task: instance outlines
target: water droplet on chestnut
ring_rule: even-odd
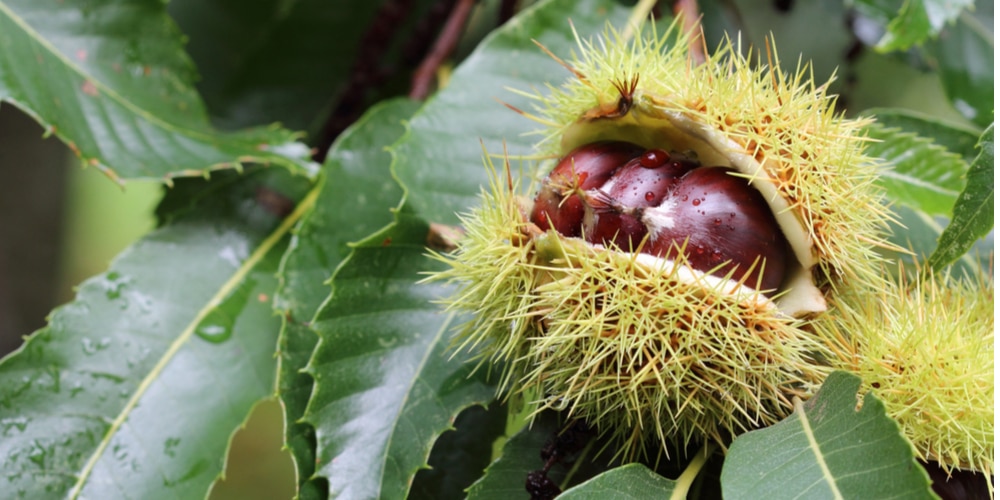
[[[684,204],[673,204],[672,225],[655,228],[645,251],[660,256],[670,258],[687,242],[687,249],[710,247],[717,249],[718,255],[705,256],[700,252],[687,252],[687,258],[692,267],[706,272],[718,266],[720,260],[729,262],[715,273],[723,277],[732,270],[734,278],[739,279],[748,271],[753,270],[746,283],[759,289],[777,289],[783,281],[788,257],[788,245],[772,212],[761,194],[744,179],[733,175],[733,170],[721,167],[706,167],[693,170],[682,177],[671,196],[682,198],[695,189],[706,193],[704,198],[695,198],[702,210],[695,210]],[[728,213],[733,214],[726,232],[715,222]],[[759,259],[764,261],[763,277],[759,279],[760,263],[755,264]],[[671,204],[668,198],[664,203]]]
[[[640,209],[658,205],[674,187],[683,173],[679,172],[667,162],[652,168],[643,165],[642,156],[628,162],[615,172],[605,185],[602,191],[611,202],[606,209],[597,209],[589,208],[583,223],[583,236],[588,242],[602,244],[613,243],[626,251],[636,249],[648,233],[646,225],[642,223]]]
[[[648,168],[657,168],[667,163],[671,158],[669,153],[661,149],[651,149],[646,151],[639,157],[641,166]]]

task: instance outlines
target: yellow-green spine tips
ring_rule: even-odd
[[[551,231],[542,233],[527,220],[521,201],[494,176],[493,189],[484,193],[482,205],[463,219],[467,234],[453,256],[436,255],[451,267],[435,277],[458,282],[459,290],[449,301],[450,307],[475,312],[475,319],[467,325],[461,341],[464,348],[477,349],[490,360],[503,363],[502,389],[540,408],[564,409],[620,440],[620,453],[632,458],[650,442],[683,444],[708,438],[725,443],[732,434],[775,423],[791,411],[793,398],[807,396],[830,371],[818,361],[827,348],[803,327],[805,323],[781,313],[765,295],[738,282],[695,271],[681,258],[671,261],[604,248]]]
[[[992,284],[982,278],[964,279],[926,277],[914,280],[903,279],[878,293],[860,291],[856,294],[845,293],[834,303],[835,314],[817,323],[819,331],[828,338],[835,354],[834,367],[855,373],[863,379],[863,389],[872,391],[884,402],[887,413],[896,420],[922,460],[939,462],[946,470],[958,468],[975,470],[989,475],[993,474],[994,438],[994,305]]]

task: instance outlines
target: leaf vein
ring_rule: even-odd
[[[842,496],[823,456],[810,424],[806,413],[800,400],[795,400],[795,411],[798,415],[805,434],[809,443],[809,447],[813,452],[817,462],[822,472],[822,477],[827,483],[835,499],[839,500],[843,500]]]
[[[416,374],[421,373],[431,357],[434,347],[450,326],[455,316],[455,312],[451,312],[447,317],[433,337],[433,341],[427,344],[427,348],[416,369]],[[415,375],[410,383],[397,412],[395,421],[398,421],[403,410],[407,407],[407,403],[411,394],[415,384],[423,381],[420,377]],[[381,462],[385,464],[388,462],[388,453],[398,425],[394,425],[386,441]],[[379,493],[383,490],[383,484],[385,480],[386,472],[385,465],[380,472],[378,488]]]

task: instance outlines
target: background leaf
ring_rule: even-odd
[[[955,205],[953,218],[942,234],[937,248],[929,259],[929,265],[933,268],[939,270],[955,261],[973,246],[977,240],[987,235],[994,228],[994,144],[993,137],[994,129],[992,124],[983,134],[978,145],[982,151],[970,167],[965,188]]]
[[[434,302],[448,294],[448,285],[415,283],[423,274],[439,267],[426,254],[427,223],[403,214],[392,227],[364,242],[345,260],[333,278],[333,294],[316,316],[313,325],[321,340],[307,369],[315,381],[315,388],[304,418],[317,429],[317,474],[327,478],[331,495],[342,498],[405,498],[413,475],[426,464],[434,439],[449,427],[452,417],[465,407],[490,401],[496,389],[484,381],[484,370],[472,374],[474,366],[447,349],[457,319]]]
[[[893,231],[890,238],[893,243],[912,252],[912,254],[892,253],[888,258],[902,261],[912,270],[917,269],[937,248],[938,240],[949,221],[945,214],[949,215],[961,189],[966,184],[964,172],[960,174],[958,165],[952,155],[943,153],[938,145],[960,156],[964,162],[972,162],[978,153],[977,144],[980,135],[973,128],[946,122],[933,117],[901,109],[878,108],[865,112],[877,119],[877,136],[889,136],[887,143],[870,145],[869,153],[886,156],[890,162],[898,162],[911,171],[909,175],[882,176],[881,182],[889,188],[890,199],[894,202],[892,209],[899,224],[892,226]],[[958,275],[980,272],[989,268],[993,241],[979,240],[975,246],[979,256],[966,254],[952,263],[952,272]],[[916,157],[930,148],[928,162]],[[907,143],[916,145],[914,152],[907,149]],[[950,186],[944,193],[940,185]],[[932,203],[923,203],[924,197],[929,198]],[[961,171],[968,170],[963,164]],[[944,207],[950,201],[952,205]]]
[[[278,121],[290,128],[315,133],[353,82],[358,64],[383,73],[392,73],[406,68],[395,47],[406,43],[415,44],[413,25],[424,19],[430,0],[388,5],[383,2],[331,2],[323,0],[270,0],[247,2],[236,0],[172,0],[167,9],[190,40],[187,48],[203,77],[198,85],[214,122],[225,130]],[[362,94],[349,99],[359,114],[368,105],[380,78],[369,74],[370,80],[363,83]],[[388,10],[397,13],[403,18],[378,21],[381,25],[373,26],[377,13]],[[383,44],[388,48],[386,54],[373,56],[379,50]]]
[[[827,91],[832,94],[840,94],[841,101],[849,89],[843,72],[851,65],[850,55],[851,46],[854,41],[849,30],[844,30],[844,21],[848,14],[850,6],[845,2],[834,1],[800,2],[762,2],[758,0],[730,0],[725,2],[707,1],[699,2],[706,34],[706,45],[711,49],[717,47],[725,38],[733,39],[738,32],[744,55],[755,58],[759,48],[770,46],[779,50],[782,57],[772,62],[791,74],[797,73],[803,61],[809,61],[815,80],[821,82],[830,79],[834,74],[838,75]]]
[[[488,467],[482,477],[469,488],[468,499],[476,500],[526,499],[530,497],[526,482],[531,472],[542,471],[546,461],[556,457],[545,475],[556,487],[566,489],[582,483],[622,464],[615,456],[617,443],[602,437],[581,420],[573,420],[565,414],[551,411],[544,411],[530,418],[530,408],[522,408],[520,414],[513,416],[507,427],[520,428],[504,444],[499,457]]]
[[[583,37],[599,34],[606,23],[619,24],[627,17],[628,11],[614,2],[603,0],[556,0],[541,3],[526,10],[489,36],[455,72],[447,88],[431,99],[409,124],[409,132],[392,149],[395,159],[393,170],[408,193],[407,203],[426,220],[448,224],[457,224],[457,214],[477,203],[480,186],[486,183],[486,171],[482,163],[483,147],[492,154],[501,154],[505,148],[513,156],[530,154],[537,139],[525,134],[537,125],[500,104],[497,99],[522,109],[531,110],[531,101],[512,92],[506,88],[529,91],[545,82],[556,82],[569,77],[569,73],[534,44],[535,39],[560,57],[567,56],[576,47],[568,17]],[[511,168],[520,168],[516,157]]]
[[[973,0],[905,0],[896,16],[887,25],[887,31],[877,45],[877,49],[883,51],[904,50],[921,43],[940,32],[948,22],[955,20],[963,10],[973,6]],[[872,5],[884,2],[862,0],[862,3]],[[875,8],[884,8],[882,5]]]
[[[525,488],[525,481],[530,471],[542,469],[544,463],[540,456],[541,449],[562,429],[558,413],[552,412],[543,412],[535,418],[531,424],[523,427],[504,444],[500,455],[486,470],[483,476],[471,486],[468,492],[468,500],[505,500],[528,499],[529,495]],[[564,478],[566,470],[557,466],[550,473],[549,477],[558,484]]]
[[[892,209],[899,224],[892,226],[893,231],[890,235],[890,242],[913,253],[884,252],[889,262],[901,261],[909,271],[922,271],[927,260],[938,247],[938,241],[949,222],[948,218],[941,216],[931,216],[921,211],[902,206],[897,206]],[[950,264],[950,273],[955,276],[974,275],[990,269],[992,265],[993,243],[991,238],[976,240],[971,252],[965,254]]]
[[[403,134],[403,121],[419,107],[417,102],[401,99],[377,106],[345,133],[334,146],[323,167],[321,185],[313,208],[296,229],[293,243],[281,266],[282,284],[277,296],[276,308],[284,311],[279,360],[279,391],[285,410],[286,442],[295,460],[298,473],[299,495],[302,499],[327,498],[326,486],[310,481],[315,471],[315,432],[312,426],[300,422],[313,389],[312,376],[302,373],[319,339],[308,323],[330,293],[328,280],[342,260],[350,253],[349,242],[358,240],[393,221],[390,209],[399,202],[403,192],[389,174],[390,155],[384,148]]]
[[[262,189],[293,198],[303,193],[304,181],[281,170],[256,170],[243,177],[221,174],[211,181],[193,180],[180,181],[161,208],[160,216],[168,223],[139,241],[115,260],[109,272],[83,283],[74,302],[55,311],[48,327],[34,334],[21,349],[0,363],[0,419],[3,435],[0,452],[4,459],[5,492],[15,498],[189,498],[203,496],[222,468],[229,436],[257,401],[272,394],[275,368],[274,349],[280,320],[271,313],[270,299],[276,285],[274,275],[283,246],[281,229],[272,233],[280,218],[259,202]]]
[[[962,177],[968,166],[958,154],[950,152],[930,139],[875,123],[866,128],[867,136],[879,142],[869,142],[866,146],[866,154],[883,160],[885,164],[879,179],[880,185],[885,189],[888,199],[895,204],[901,204],[916,208],[928,214],[950,215],[950,211],[962,187]]]
[[[837,371],[828,377],[819,392],[804,404],[799,403],[794,413],[778,424],[738,436],[730,448],[722,472],[722,488],[726,499],[788,498],[792,496],[807,498],[932,498],[927,475],[913,457],[911,446],[901,435],[898,425],[885,414],[883,404],[870,393],[864,396],[861,408],[857,411],[860,377]]]
[[[607,499],[607,498],[626,499],[670,498],[675,488],[676,482],[659,475],[642,464],[635,463],[612,469],[593,478],[564,492],[559,498],[566,500]]]
[[[181,37],[166,15],[163,3],[152,1],[103,0],[94,2],[42,0],[0,0],[0,99],[20,107],[67,144],[84,164],[96,166],[115,179],[149,178],[158,179],[194,174],[215,168],[231,167],[240,162],[272,162],[298,168],[311,168],[306,146],[295,142],[295,135],[279,128],[264,128],[237,133],[220,134],[209,127],[202,102],[193,88],[194,70],[181,47]]]
[[[454,429],[447,431],[436,440],[428,461],[429,468],[421,470],[415,476],[408,500],[425,499],[431,500],[454,498],[465,498],[465,492],[474,482],[480,478],[491,461],[494,442],[504,434],[507,417],[507,407],[494,402],[487,408],[475,405],[461,412],[455,420]]]
[[[925,54],[936,68],[947,95],[953,106],[967,119],[981,127],[986,127],[993,121],[994,105],[994,46],[992,33],[967,11],[960,16],[957,24],[941,33],[940,37],[927,44]]]
[[[978,153],[976,147],[981,131],[973,127],[958,124],[945,121],[933,116],[909,110],[897,108],[871,108],[862,114],[874,117],[879,125],[887,129],[897,129],[930,139],[938,145],[960,156],[967,162],[971,163]]]

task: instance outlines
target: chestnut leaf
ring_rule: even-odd
[[[962,178],[968,166],[961,156],[936,143],[931,139],[909,132],[875,123],[866,128],[867,135],[878,142],[869,142],[865,148],[868,155],[879,158],[885,163],[878,180],[892,203],[910,206],[930,215],[948,215],[962,187]]]
[[[455,418],[454,429],[445,432],[435,442],[428,460],[428,468],[420,470],[415,477],[407,498],[411,500],[429,499],[464,498],[470,485],[479,479],[492,460],[494,444],[497,439],[503,436],[508,419],[506,407],[497,401],[487,407],[473,406],[464,410]]]
[[[566,490],[559,498],[565,500],[579,500],[609,498],[641,500],[651,498],[670,498],[676,487],[676,482],[659,475],[642,464],[634,463],[607,471],[581,484]]]
[[[965,178],[972,174],[968,166],[979,155],[977,146],[980,136],[974,128],[946,122],[931,116],[900,109],[879,108],[866,111],[879,121],[868,128],[870,136],[882,142],[868,144],[867,153],[881,158],[888,166],[879,181],[885,189],[898,225],[893,225],[892,242],[916,254],[892,253],[891,258],[900,260],[912,268],[933,253],[964,188],[974,190],[987,188],[991,183],[980,179],[969,185]],[[974,253],[954,255],[948,262],[956,273],[977,273],[989,267],[989,256],[992,251],[992,241],[972,239],[964,244],[964,253],[975,243]]]
[[[929,263],[932,268],[939,270],[952,263],[972,247],[978,239],[985,237],[994,227],[994,137],[994,128],[992,124],[981,137],[978,145],[981,151],[968,172],[966,186],[955,205],[953,218],[942,234],[937,249],[929,258]]]
[[[933,67],[938,69],[937,74],[948,98],[954,108],[963,116],[980,127],[986,127],[993,121],[995,68],[994,63],[994,44],[992,32],[982,21],[968,12],[963,12],[954,25],[942,32],[939,37],[926,44],[923,53]],[[992,7],[983,6],[983,10],[991,11]]]
[[[499,456],[485,471],[482,477],[468,489],[468,500],[505,500],[528,499],[529,495],[525,488],[525,482],[529,472],[542,469],[544,463],[540,456],[540,452],[546,444],[561,428],[560,419],[555,412],[544,412],[537,417],[531,425],[522,427],[505,442]],[[557,484],[565,478],[566,471],[565,467],[554,467],[547,476]]]
[[[496,388],[485,380],[486,370],[474,371],[475,364],[448,349],[456,326],[463,320],[454,313],[444,311],[435,301],[443,299],[452,286],[416,282],[424,275],[440,266],[427,257],[425,244],[429,228],[425,222],[403,211],[394,224],[358,245],[332,278],[333,292],[311,323],[321,339],[306,369],[316,382],[303,420],[316,429],[317,451],[316,474],[327,479],[330,495],[345,498],[405,498],[413,476],[425,465],[435,439],[450,427],[453,418],[465,407],[491,402]]]
[[[231,433],[241,424],[255,403],[273,394],[276,360],[273,353],[281,320],[273,315],[270,301],[277,284],[274,275],[290,229],[262,198],[262,193],[294,200],[304,193],[308,182],[283,170],[256,167],[239,176],[233,172],[217,173],[212,180],[180,179],[157,211],[163,224],[116,257],[108,272],[83,282],[74,301],[54,311],[48,326],[29,337],[23,347],[0,362],[0,420],[3,424],[0,453],[4,458],[5,494],[24,498],[191,498],[203,496],[222,470]]]
[[[949,22],[953,22],[963,11],[973,5],[973,0],[946,1],[942,0],[910,0],[903,2],[898,12],[893,14],[887,7],[887,3],[874,0],[861,0],[858,6],[865,12],[880,17],[883,22],[887,22],[886,32],[876,46],[878,50],[885,52],[903,50],[922,43],[930,37],[937,35]]]
[[[96,3],[19,0],[0,0],[0,101],[13,104],[35,118],[48,131],[63,140],[84,165],[94,166],[119,182],[129,179],[168,179],[181,176],[201,175],[210,170],[232,168],[250,162],[282,164],[294,170],[311,171],[315,166],[309,159],[309,152],[294,133],[275,126],[230,133],[219,132],[210,125],[201,99],[194,87],[195,69],[183,49],[181,36],[161,2],[134,2],[115,0]]]
[[[367,61],[374,67],[395,67],[402,72],[399,49],[412,41],[413,28],[425,15],[432,0],[412,1],[408,11],[398,8],[404,17],[401,23],[380,31],[390,36],[373,40],[365,38],[378,12],[386,8],[385,2],[302,0],[290,2],[283,0],[259,0],[251,2],[235,2],[227,0],[170,0],[166,9],[188,39],[185,48],[197,66],[201,77],[197,86],[213,122],[226,130],[277,122],[293,130],[306,130],[313,136],[338,100],[344,97],[357,64]],[[362,87],[366,97],[373,97],[373,91],[377,78],[370,78]],[[372,58],[373,44],[391,49],[384,57]],[[359,115],[371,101],[355,98],[349,104],[356,107]]]
[[[879,125],[888,129],[898,129],[903,132],[907,132],[933,140],[933,142],[962,157],[968,164],[979,154],[976,147],[981,131],[973,127],[943,120],[934,116],[901,108],[872,108],[867,110],[862,114],[874,117]]]
[[[926,269],[925,261],[934,253],[938,246],[938,241],[951,220],[941,216],[932,217],[918,210],[901,205],[892,207],[893,215],[899,224],[894,226],[895,231],[890,236],[891,242],[909,251],[905,253],[885,250],[883,252],[890,261],[900,261],[905,269],[912,272]],[[948,265],[950,274],[955,277],[977,275],[992,268],[993,238],[983,238],[975,241],[971,248],[963,255],[959,256]]]
[[[308,323],[330,292],[328,280],[338,266],[350,253],[349,243],[362,239],[375,229],[391,223],[393,218],[389,208],[398,203],[403,192],[389,174],[390,156],[384,149],[403,133],[403,121],[419,107],[415,101],[399,99],[375,106],[339,138],[322,167],[317,196],[312,211],[296,226],[294,243],[283,258],[279,274],[283,278],[275,300],[275,308],[282,312],[283,321],[278,352],[279,358],[278,386],[285,413],[285,440],[296,464],[300,498],[304,500],[326,498],[325,486],[310,480],[315,472],[315,430],[301,420],[313,389],[313,378],[303,371],[319,339]]]
[[[830,375],[817,394],[804,403],[797,403],[795,412],[778,424],[738,436],[730,448],[721,475],[723,493],[726,499],[786,498],[794,496],[812,498],[932,498],[929,478],[913,457],[911,446],[901,434],[898,424],[885,414],[884,404],[871,394],[865,394],[859,410],[858,393],[861,378],[839,370]]]

